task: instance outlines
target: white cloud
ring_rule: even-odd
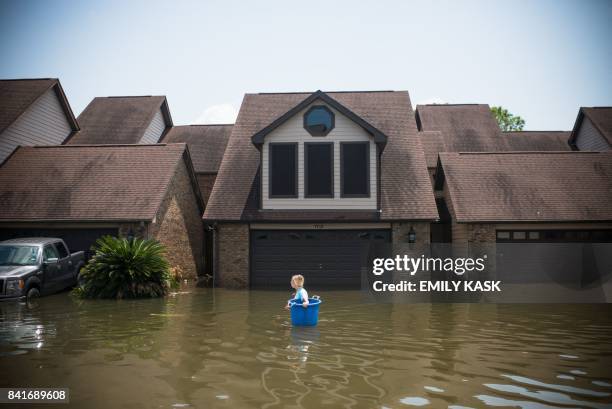
[[[226,103],[224,104],[214,105],[207,108],[197,117],[193,124],[230,124],[235,122],[238,112],[236,108],[232,104]]]

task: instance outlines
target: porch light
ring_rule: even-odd
[[[414,226],[411,226],[407,236],[408,240],[408,243],[412,243],[411,244],[416,242],[416,233],[413,227]]]

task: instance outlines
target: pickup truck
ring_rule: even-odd
[[[62,239],[54,238],[20,238],[0,242],[0,300],[25,298],[29,299],[58,292],[66,288],[77,284],[80,271],[85,264],[85,257],[84,252],[69,253],[68,248]]]

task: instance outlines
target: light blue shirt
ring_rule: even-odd
[[[303,302],[308,301],[308,295],[307,291],[303,288],[299,287],[301,288],[298,288],[295,295],[294,300],[300,300],[300,298]]]

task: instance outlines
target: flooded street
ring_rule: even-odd
[[[366,304],[360,292],[323,292],[319,324],[316,328],[291,328],[288,313],[281,308],[290,292],[233,291],[188,288],[166,299],[127,301],[79,301],[64,293],[41,299],[38,307],[30,308],[24,303],[0,303],[0,387],[70,387],[70,407],[113,408],[280,408],[287,407],[406,408],[410,407],[457,408],[507,407],[518,408],[612,408],[612,305]]]

